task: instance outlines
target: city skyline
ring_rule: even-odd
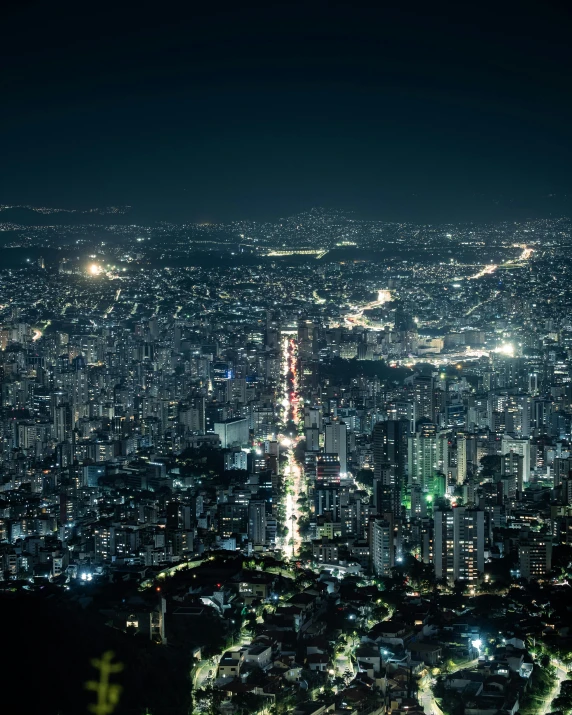
[[[94,703],[83,682],[93,682],[93,661],[119,668],[112,682],[122,688],[116,712],[199,715],[248,709],[301,715],[341,706],[351,699],[389,715],[433,713],[459,703],[532,713],[569,705],[567,670],[572,654],[565,634],[572,567],[572,300],[570,273],[571,220],[566,218],[435,225],[358,220],[342,211],[312,210],[274,222],[239,221],[226,224],[132,223],[126,206],[70,212],[3,206],[0,212],[0,599],[12,612],[33,614],[10,627],[11,658],[2,667],[11,680],[40,628],[55,655],[35,677],[47,713],[75,715]],[[64,687],[49,687],[70,648],[76,655]],[[532,608],[536,619],[515,618]]]
[[[0,660],[2,702],[8,712],[67,715],[572,715],[572,243],[570,13],[565,6],[409,5],[402,7],[343,2],[210,4],[30,2],[13,4],[2,12],[0,142],[0,607],[5,622]]]

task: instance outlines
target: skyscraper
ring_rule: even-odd
[[[475,583],[484,570],[484,512],[477,509],[465,507],[457,507],[453,509],[436,509],[434,513],[434,554],[435,574],[438,579],[446,579],[450,582],[461,581]]]
[[[466,436],[462,433],[457,434],[457,484],[463,484],[467,476],[467,443]]]
[[[408,477],[410,486],[418,485],[426,492],[433,492],[435,475],[439,472],[448,473],[448,441],[444,433],[438,434],[435,424],[425,423],[420,426],[419,432],[408,438]]]
[[[530,441],[527,439],[520,439],[503,436],[502,441],[501,454],[506,455],[512,452],[523,457],[522,481],[525,485],[529,482],[530,474]]]
[[[484,512],[477,509],[462,506],[453,509],[454,534],[454,580],[475,582],[484,571]]]
[[[521,455],[514,452],[510,452],[501,457],[501,477],[508,477],[508,484],[505,489],[506,495],[512,498],[516,497],[517,493],[522,496],[523,488],[524,459]]]
[[[527,528],[521,531],[519,539],[519,557],[520,577],[527,580],[543,578],[551,570],[552,560],[552,544],[551,535],[544,533],[532,532]]]
[[[395,564],[395,558],[393,538],[393,527],[390,521],[383,519],[377,519],[371,525],[371,542],[370,546],[371,552],[371,559],[374,572],[378,575],[386,576],[391,574],[391,569]]]
[[[259,500],[249,502],[248,517],[248,535],[254,546],[264,545],[266,542],[266,529],[267,525],[266,512],[266,506],[264,501]]]
[[[426,418],[432,421],[434,418],[434,392],[435,386],[433,377],[425,375],[418,375],[413,378],[413,395],[417,410],[416,413],[416,419]]]
[[[445,579],[451,583],[454,579],[454,530],[453,511],[450,509],[439,509],[434,511],[433,554],[435,571],[435,575],[438,580]]]
[[[340,472],[344,475],[347,471],[347,425],[343,422],[333,421],[325,426],[325,452],[329,454],[333,454],[337,455],[340,465]]]
[[[389,511],[398,516],[401,508],[405,483],[407,456],[407,420],[391,420],[375,423],[373,431],[374,472],[374,503],[380,514]]]

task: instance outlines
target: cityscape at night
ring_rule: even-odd
[[[30,2],[7,12],[0,143],[0,606],[3,622],[0,692],[6,713],[57,715],[572,715],[572,207],[570,181],[572,101],[564,68],[569,24],[555,9],[513,15],[359,8],[332,1],[316,9],[269,5],[202,9],[189,20],[165,7],[83,9]]]

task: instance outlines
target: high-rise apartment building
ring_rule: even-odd
[[[545,533],[533,532],[526,528],[521,531],[519,538],[519,559],[520,577],[527,580],[542,579],[550,572],[552,565],[552,540],[550,535]]]
[[[408,477],[410,486],[418,485],[426,492],[434,492],[434,483],[437,473],[447,474],[449,467],[449,446],[446,434],[438,433],[435,425],[431,423],[420,424],[420,431],[408,438]]]
[[[467,476],[467,442],[466,435],[460,432],[457,436],[457,484],[463,484]]]
[[[477,509],[466,507],[456,507],[452,509],[437,509],[434,513],[434,554],[435,574],[438,579],[445,579],[450,582],[461,581],[472,583],[476,582],[484,570],[484,512]]]
[[[433,377],[424,375],[418,375],[413,378],[412,387],[413,385],[413,395],[416,406],[416,419],[420,419],[425,418],[433,421],[434,417],[434,396],[435,382]]]
[[[266,531],[267,527],[266,508],[265,502],[261,500],[253,500],[249,502],[248,515],[248,537],[255,546],[265,545],[266,541]]]
[[[325,452],[329,454],[336,454],[340,465],[340,472],[344,475],[347,471],[347,425],[343,422],[333,421],[325,425]]]
[[[454,532],[453,511],[450,509],[443,510],[439,509],[434,511],[433,548],[432,554],[434,561],[435,575],[438,580],[445,579],[450,582],[454,581]]]
[[[404,494],[407,460],[407,420],[391,420],[375,423],[373,431],[374,474],[374,504],[377,508],[379,513],[392,512],[398,516],[400,512]]]
[[[395,564],[394,534],[392,523],[384,519],[376,519],[370,526],[371,532],[371,540],[370,549],[372,565],[374,572],[378,575],[386,576],[391,574],[391,570]]]
[[[475,582],[484,571],[484,512],[478,509],[461,506],[453,509],[454,533],[454,580]]]
[[[504,436],[503,435],[501,447],[501,454],[506,455],[512,452],[523,457],[522,479],[524,484],[528,484],[530,477],[530,441],[524,437],[523,439]]]

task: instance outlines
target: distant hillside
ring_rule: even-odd
[[[91,224],[106,225],[121,223],[132,223],[132,219],[130,207],[96,209],[88,211],[71,211],[55,209],[49,209],[20,206],[15,206],[0,210],[0,224],[5,223],[24,226],[79,225]]]

